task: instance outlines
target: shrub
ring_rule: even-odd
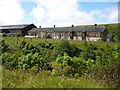
[[[62,57],[63,56],[65,52],[68,56],[74,57],[75,56],[79,56],[80,52],[82,52],[82,50],[75,46],[70,44],[68,41],[65,40],[61,41],[56,47],[55,49],[56,51],[57,56],[59,53]]]
[[[9,47],[5,42],[3,39],[1,43],[2,43],[2,53],[9,52],[10,51]]]
[[[6,67],[7,68],[12,69],[16,68],[17,64],[17,60],[14,58],[15,54],[12,54],[8,52],[6,52],[1,55],[2,59],[2,65]]]
[[[93,64],[93,60],[89,60],[87,61],[82,58],[78,57],[73,57],[73,58],[69,56],[65,53],[64,52],[64,56],[60,56],[60,54],[56,60],[58,63],[62,64],[62,69],[65,70],[69,70],[65,72],[67,73],[65,74],[69,75],[70,75],[70,74],[74,76],[77,72],[79,75],[80,76],[85,73],[86,70]]]
[[[7,37],[7,33],[3,33],[2,35],[3,37]]]

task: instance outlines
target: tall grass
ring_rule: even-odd
[[[84,77],[78,78],[74,78],[70,77],[72,78],[61,76],[62,77],[58,76],[55,76],[50,74],[50,72],[44,71],[40,72],[42,73],[37,74],[37,75],[25,72],[21,70],[15,70],[11,71],[7,69],[3,69],[3,83],[2,81],[3,88],[109,88],[110,86],[105,85],[101,83],[95,81],[89,78],[89,79]]]
[[[45,42],[45,41],[53,43],[59,43],[62,41],[60,40],[47,39],[39,38],[31,38],[17,37],[10,37],[12,38],[8,37],[6,37],[1,39],[5,40],[6,43],[12,48],[16,48],[18,44],[19,45],[24,39],[27,43],[28,42],[34,45],[35,45],[41,42]],[[118,44],[117,42],[106,42],[98,41],[100,42],[91,41],[93,42],[88,42],[94,44],[99,47],[100,46],[104,48],[105,48],[107,44],[111,46],[114,46]],[[74,40],[69,40],[69,43],[73,44],[79,47],[84,49],[84,42],[86,41]]]

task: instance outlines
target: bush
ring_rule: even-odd
[[[63,56],[65,52],[68,56],[74,57],[75,56],[79,56],[79,55],[83,50],[80,49],[74,45],[71,45],[68,41],[65,40],[61,41],[56,47],[55,49],[56,51],[57,56],[59,53],[62,57]]]
[[[62,69],[65,70],[69,70],[65,72],[67,73],[65,74],[69,75],[73,75],[74,76],[77,72],[79,75],[80,76],[85,73],[88,68],[93,64],[93,60],[89,60],[87,61],[79,57],[73,57],[73,58],[69,56],[65,53],[64,56],[60,56],[59,54],[59,57],[55,60],[62,65]]]
[[[2,59],[2,65],[6,67],[7,68],[12,69],[16,68],[17,64],[17,60],[14,58],[15,54],[11,54],[11,53],[6,52],[1,55]]]
[[[7,33],[3,33],[2,35],[3,37],[7,37]]]
[[[9,47],[5,42],[3,39],[1,43],[2,43],[2,53],[9,52],[10,51]]]
[[[98,81],[102,81],[107,83],[116,87],[120,86],[119,80],[120,82],[119,74],[120,76],[120,72],[119,67],[120,69],[119,57],[118,46],[117,46],[112,49],[113,48],[109,48],[111,47],[107,45],[105,49],[100,52],[98,52],[99,54],[97,57],[95,64],[93,65],[88,69],[89,75],[91,75],[91,77],[97,79]]]

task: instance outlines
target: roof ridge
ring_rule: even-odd
[[[0,25],[1,27],[5,27],[14,26],[23,26],[26,25],[24,26],[28,25],[32,25],[30,24],[15,24],[17,25],[14,24],[12,25]]]

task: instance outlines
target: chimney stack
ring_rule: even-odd
[[[54,29],[56,27],[54,24]]]
[[[71,26],[74,27],[74,25]]]
[[[97,24],[94,25],[97,26]]]

